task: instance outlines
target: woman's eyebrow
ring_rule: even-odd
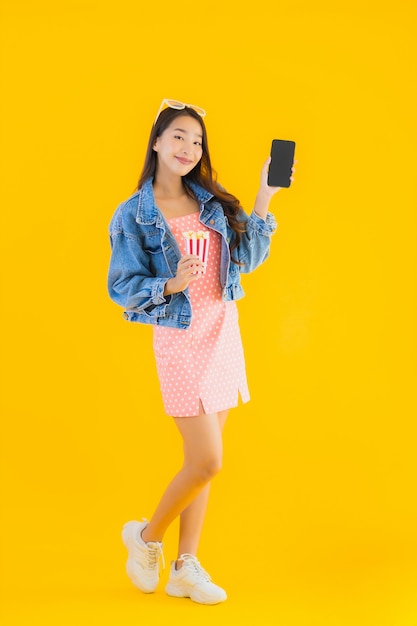
[[[188,134],[188,131],[185,130],[180,128],[175,128],[174,131],[178,131],[182,132],[186,134]],[[202,135],[197,133],[194,135],[202,139]]]

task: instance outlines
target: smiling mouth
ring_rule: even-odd
[[[183,158],[177,156],[176,158],[181,164],[188,165],[192,163],[192,161],[187,159]]]

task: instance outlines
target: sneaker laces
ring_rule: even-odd
[[[180,555],[178,559],[183,561],[183,568],[184,566],[191,571],[196,578],[198,582],[210,582],[211,578],[209,574],[203,568],[196,557],[191,554],[187,553]]]
[[[165,569],[165,561],[163,551],[163,546],[162,542],[153,542],[155,541],[148,542],[144,542],[141,536],[142,541],[147,547],[147,567],[152,570],[156,568],[158,564],[159,558],[161,558],[162,564],[162,568]],[[148,522],[147,518],[143,518],[143,522]]]
[[[162,568],[165,569],[165,561],[163,551],[162,543],[158,542],[147,542],[146,544],[148,549],[147,553],[148,559],[148,569],[154,569],[158,564],[159,559],[161,558],[162,564]]]

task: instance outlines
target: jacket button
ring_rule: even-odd
[[[208,222],[212,225],[214,224],[214,220],[212,219]]]

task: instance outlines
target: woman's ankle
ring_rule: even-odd
[[[146,543],[151,542],[162,542],[162,538],[160,539],[155,539],[153,535],[152,537],[152,532],[149,528],[149,524],[142,530],[141,535],[142,540]]]

